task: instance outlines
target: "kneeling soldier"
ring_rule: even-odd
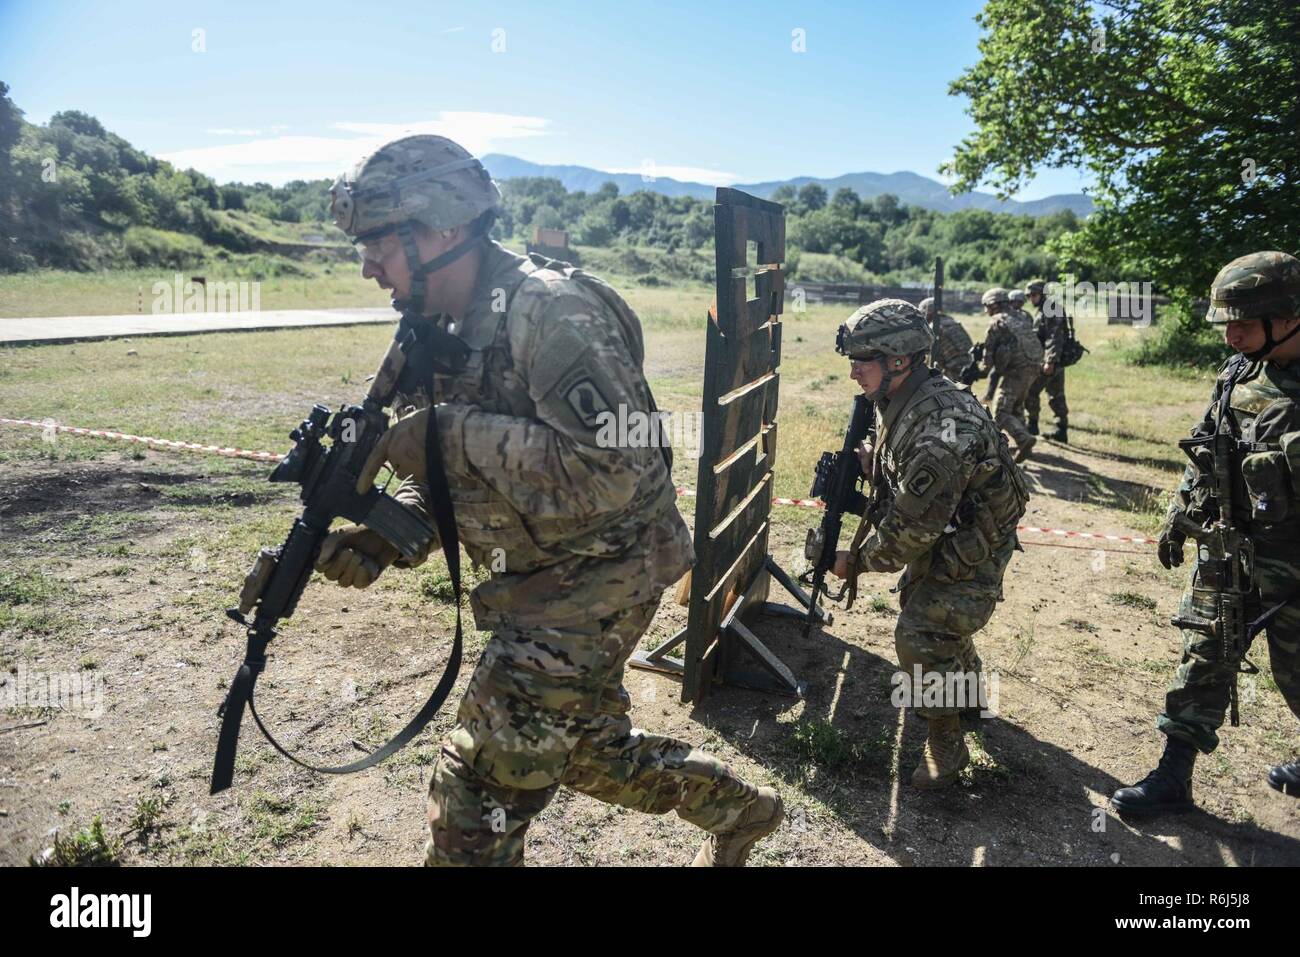
[[[916,670],[941,677],[944,689],[979,687],[980,662],[971,637],[988,622],[999,599],[1005,569],[1017,545],[1016,526],[1028,502],[1027,485],[1001,432],[975,397],[924,363],[933,338],[921,312],[905,301],[888,298],[861,308],[841,326],[838,350],[852,360],[850,376],[877,406],[876,442],[862,451],[864,471],[871,478],[871,501],[850,550],[838,553],[834,573],[844,579],[863,571],[886,572],[905,570],[899,584],[900,615],[895,630],[897,661],[911,683],[913,707],[922,693],[912,679]],[[939,707],[916,707],[929,726],[924,755],[911,780],[919,788],[950,785],[970,760],[959,723],[960,702],[946,697]]]

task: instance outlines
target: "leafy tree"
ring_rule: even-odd
[[[799,189],[797,195],[799,204],[805,211],[815,211],[823,208],[827,202],[827,194],[825,188],[815,182],[806,184]]]
[[[1300,239],[1300,4],[1226,0],[989,0],[976,19],[985,31],[979,43],[981,59],[950,85],[951,94],[968,96],[977,131],[962,142],[943,171],[957,174],[957,187],[966,191],[988,180],[1006,197],[1025,184],[1039,167],[1083,167],[1096,176],[1096,212],[1076,231],[1062,218],[1053,251],[1064,262],[1091,262],[1115,279],[1150,279],[1186,303],[1205,294],[1216,271],[1231,258],[1260,249],[1296,250]],[[1195,328],[1201,318],[1187,309],[1184,320]]]

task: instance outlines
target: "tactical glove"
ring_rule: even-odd
[[[1170,524],[1166,524],[1159,537],[1157,550],[1158,558],[1164,568],[1169,569],[1181,565],[1183,561],[1183,553],[1186,534],[1174,528]]]
[[[360,525],[348,524],[333,531],[324,540],[315,568],[327,578],[345,587],[366,588],[390,565],[400,557],[400,551],[375,532]]]

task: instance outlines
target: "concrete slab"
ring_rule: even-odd
[[[37,345],[116,338],[232,331],[244,331],[341,325],[383,323],[396,324],[398,316],[390,307],[363,308],[284,310],[267,310],[225,313],[139,314],[92,316],[0,318],[0,345]]]

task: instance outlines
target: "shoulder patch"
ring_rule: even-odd
[[[583,376],[565,390],[565,399],[582,423],[589,428],[596,428],[599,424],[599,417],[602,412],[612,412],[610,404],[592,378]]]
[[[939,477],[937,471],[928,464],[923,464],[914,471],[907,481],[906,489],[916,496],[923,498],[928,490],[932,487]]]

